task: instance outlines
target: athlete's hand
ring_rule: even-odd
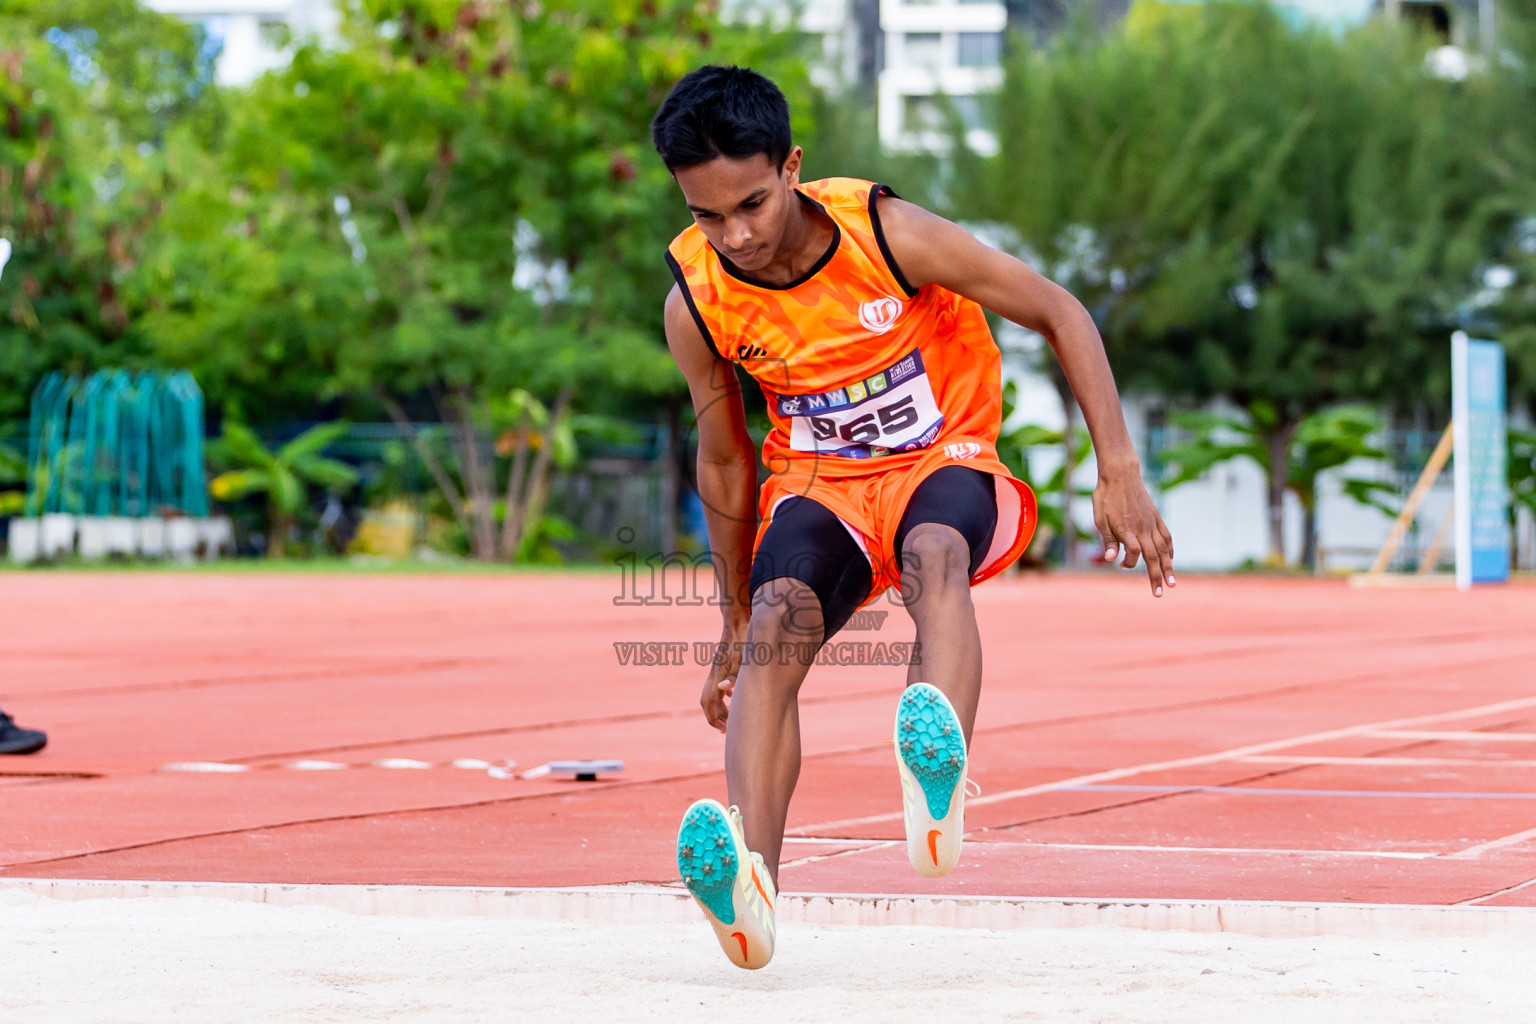
[[[745,636],[745,625],[738,628],[727,626],[723,631],[715,662],[709,670],[700,700],[706,719],[711,726],[724,734],[727,728],[728,702],[733,693],[736,677],[740,669],[742,650],[741,644]]]
[[[1170,588],[1176,585],[1173,569],[1173,548],[1171,534],[1158,513],[1141,480],[1139,470],[1132,472],[1101,472],[1092,500],[1096,527],[1104,543],[1106,561],[1116,560],[1122,545],[1124,549],[1123,568],[1134,568],[1139,558],[1144,560],[1154,597],[1162,597],[1165,583]]]

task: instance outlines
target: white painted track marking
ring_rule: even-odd
[[[1389,756],[1375,757],[1368,756],[1358,757],[1312,755],[1252,755],[1232,759],[1240,763],[1285,765],[1384,766],[1475,766],[1536,768],[1536,760],[1527,759],[1402,757]]]
[[[174,773],[236,773],[249,771],[251,766],[240,764],[234,764],[215,762],[180,762],[163,765],[157,770],[161,772]]]
[[[1342,857],[1414,860],[1434,859],[1442,855],[1432,852],[1314,849],[1265,848],[1193,847],[1181,846],[1052,842],[1019,842],[984,840],[976,840],[971,849],[999,846],[1019,848],[1061,849],[1091,851],[1171,853],[1186,854]]]
[[[1536,838],[1536,827],[1472,846],[1450,854],[1446,855],[1445,859],[1475,859],[1488,852],[1520,844]]]
[[[968,800],[968,806],[973,807],[1016,800],[1072,787],[1117,780],[1138,775],[1225,762],[1309,743],[1315,743],[1384,730],[1391,730],[1526,709],[1536,706],[1536,696],[1445,712],[1374,722],[1238,747],[1206,754],[1101,771],[1071,778],[1002,792]],[[795,833],[822,834],[835,830],[902,820],[903,812],[898,811],[796,827]]]
[[[1423,740],[1447,742],[1480,742],[1484,741],[1528,743],[1536,743],[1536,733],[1507,733],[1476,731],[1383,730],[1363,734],[1372,738]]]

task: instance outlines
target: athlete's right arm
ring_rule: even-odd
[[[698,427],[697,481],[722,604],[725,660],[711,667],[700,702],[712,726],[724,732],[727,714],[726,700],[733,686],[750,613],[750,595],[746,592],[757,525],[757,462],[755,446],[747,430],[739,382],[731,363],[719,357],[707,342],[676,285],[666,299],[664,320],[667,344],[688,385]]]

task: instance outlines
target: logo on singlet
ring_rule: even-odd
[[[903,309],[901,302],[889,295],[860,304],[859,318],[862,325],[875,333],[884,333],[894,326]]]

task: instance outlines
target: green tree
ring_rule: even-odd
[[[1069,480],[1092,453],[1091,441],[1083,428],[1074,428],[1075,437],[1067,439],[1065,430],[1048,428],[1037,424],[1024,424],[1001,432],[997,444],[999,457],[1014,475],[1028,485],[1036,496],[1038,521],[1055,537],[1062,537],[1065,551],[1070,551],[1069,542],[1092,539],[1093,534],[1077,525],[1071,517],[1072,499],[1090,499],[1093,489],[1073,485],[1069,493]],[[1055,447],[1062,456],[1057,466],[1047,478],[1035,472],[1034,449]],[[1011,420],[1017,407],[1017,387],[1009,381],[1003,391],[1003,420],[1005,424]],[[1073,529],[1069,532],[1066,526],[1070,521]]]
[[[27,462],[24,454],[11,445],[0,441],[0,485],[25,484],[27,475]],[[0,516],[10,516],[23,514],[26,504],[26,491],[24,487],[13,489],[0,490]]]
[[[199,32],[183,22],[146,10],[131,0],[0,0],[0,234],[15,245],[9,271],[0,282],[0,416],[17,416],[37,379],[47,370],[82,371],[113,364],[132,364],[145,350],[135,325],[137,311],[123,285],[145,254],[145,241],[163,196],[156,174],[161,140],[173,125],[217,117],[215,98]]]
[[[273,558],[282,557],[289,532],[308,500],[308,487],[314,485],[337,493],[346,490],[356,482],[357,472],[346,463],[322,456],[323,450],[347,432],[347,423],[322,424],[309,429],[273,452],[266,447],[249,427],[234,421],[226,421],[217,458],[241,467],[221,473],[209,483],[210,494],[217,500],[236,500],[251,494],[266,495],[268,528],[267,555]]]
[[[1277,411],[1260,402],[1246,420],[1199,412],[1174,413],[1172,424],[1192,433],[1193,437],[1162,452],[1161,459],[1170,471],[1162,486],[1168,490],[1199,478],[1215,466],[1234,459],[1247,458],[1263,470],[1272,488],[1279,481],[1282,493],[1267,496],[1271,517],[1271,560],[1280,565],[1283,537],[1274,537],[1282,525],[1273,517],[1287,490],[1295,495],[1304,511],[1302,564],[1315,565],[1317,544],[1317,487],[1320,474],[1356,460],[1386,461],[1387,453],[1371,444],[1369,438],[1380,433],[1385,426],[1375,412],[1366,407],[1336,407],[1311,414],[1286,435],[1284,447],[1275,446]],[[1381,493],[1396,490],[1389,482],[1352,476],[1341,481],[1342,493],[1358,502],[1394,515],[1395,511],[1381,501]]]
[[[994,159],[960,161],[970,184],[956,190],[966,216],[1005,223],[1019,234],[1021,255],[1071,289],[1093,313],[1122,384],[1192,399],[1225,398],[1242,410],[1266,453],[1273,557],[1281,551],[1280,510],[1287,464],[1301,422],[1333,404],[1364,399],[1407,408],[1448,395],[1448,340],[1487,254],[1500,208],[1489,175],[1459,133],[1476,97],[1424,72],[1424,42],[1396,26],[1376,21],[1339,39],[1320,29],[1295,29],[1263,4],[1214,3],[1188,7],[1141,2],[1122,26],[1106,37],[1071,33],[1046,50],[1014,49],[999,102],[1001,151]]]
[[[1511,536],[1514,540],[1512,554],[1517,567],[1519,564],[1519,511],[1522,507],[1531,518],[1536,519],[1536,431],[1510,428],[1507,437],[1508,448],[1507,467],[1510,502],[1509,513]]]
[[[1469,144],[1477,146],[1502,198],[1499,247],[1482,276],[1483,289],[1469,302],[1469,331],[1477,335],[1496,338],[1507,347],[1510,401],[1524,404],[1528,412],[1536,413],[1536,121],[1530,114],[1536,107],[1536,0],[1504,0],[1499,4],[1497,25],[1501,57],[1465,84],[1477,96],[1477,118],[1463,127]]]
[[[421,437],[415,447],[479,558],[514,557],[503,542],[520,531],[495,530],[499,469],[488,439],[496,399],[519,387],[556,412],[678,402],[684,389],[662,342],[661,302],[671,282],[660,253],[687,217],[668,175],[650,150],[645,126],[674,80],[705,59],[751,61],[778,75],[793,96],[809,89],[790,36],[777,32],[726,28],[707,6],[678,1],[616,4],[586,0],[517,6],[430,0],[361,0],[344,8],[342,48],[300,48],[288,69],[262,78],[230,108],[231,128],[221,153],[222,176],[203,174],[195,148],[181,155],[180,174],[207,187],[183,189],[167,220],[190,230],[166,235],[170,257],[143,287],[161,299],[149,319],[167,357],[208,369],[199,377],[260,393],[300,370],[315,394],[382,408],[412,436],[421,420],[442,422],[454,444],[448,461]]]
[[[498,440],[498,450],[504,449],[510,458],[503,523],[502,551],[514,556],[522,554],[526,542],[532,543],[544,519],[547,485],[551,468],[570,468],[576,457],[576,442],[569,401],[551,410],[526,390],[515,388],[497,408],[498,417],[510,424]]]

